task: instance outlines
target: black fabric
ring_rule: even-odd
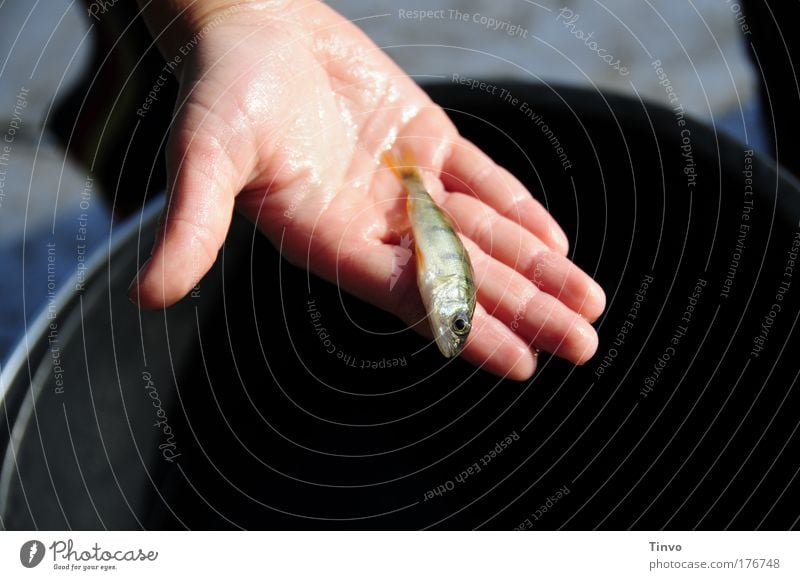
[[[790,170],[796,175],[800,175],[800,152],[796,137],[800,124],[800,81],[795,65],[800,55],[800,39],[795,32],[795,27],[800,17],[800,3],[796,0],[744,0],[745,14],[743,38],[746,43],[756,76],[759,80],[762,120],[768,132],[768,140],[772,153],[782,165]]]

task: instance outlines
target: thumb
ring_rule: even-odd
[[[184,113],[178,115],[176,124],[167,146],[168,195],[151,255],[136,275],[129,289],[129,299],[144,309],[166,308],[185,296],[211,268],[224,241],[231,222],[235,197],[242,186],[242,172],[238,171],[228,152],[228,144],[219,138],[231,132],[213,127],[212,116],[197,119],[197,108],[192,108],[193,118]]]

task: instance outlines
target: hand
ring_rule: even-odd
[[[566,258],[568,239],[550,215],[514,177],[460,136],[444,112],[357,28],[323,3],[305,0],[275,8],[244,4],[226,12],[208,10],[190,23],[196,31],[212,21],[198,44],[181,63],[176,118],[168,145],[169,200],[151,258],[133,283],[131,296],[146,308],[163,308],[181,299],[212,266],[225,239],[234,207],[254,222],[290,262],[306,268],[355,295],[393,313],[423,334],[430,335],[416,284],[413,258],[391,285],[400,241],[408,229],[403,188],[388,168],[380,164],[380,154],[390,146],[411,150],[424,171],[432,195],[457,226],[473,261],[479,300],[463,358],[493,373],[519,380],[530,378],[536,366],[536,348],[551,352],[582,365],[597,349],[597,335],[589,323],[602,313],[606,300],[600,287]]]

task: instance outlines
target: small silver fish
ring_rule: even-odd
[[[468,255],[450,221],[433,200],[425,188],[422,177],[415,163],[407,155],[400,164],[391,153],[385,153],[384,160],[403,184],[407,194],[407,212],[414,238],[417,269],[417,282],[436,344],[443,355],[448,358],[456,356],[461,352],[471,329],[476,300],[476,293],[472,266]]]

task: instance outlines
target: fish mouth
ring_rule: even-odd
[[[455,340],[446,333],[439,333],[436,338],[436,343],[441,354],[447,358],[452,358],[458,355],[462,351],[465,341],[461,340]]]
[[[466,310],[460,306],[454,308],[440,307],[438,312],[429,317],[431,330],[438,348],[442,355],[447,358],[457,357],[462,351],[467,341],[471,328],[471,311]]]

